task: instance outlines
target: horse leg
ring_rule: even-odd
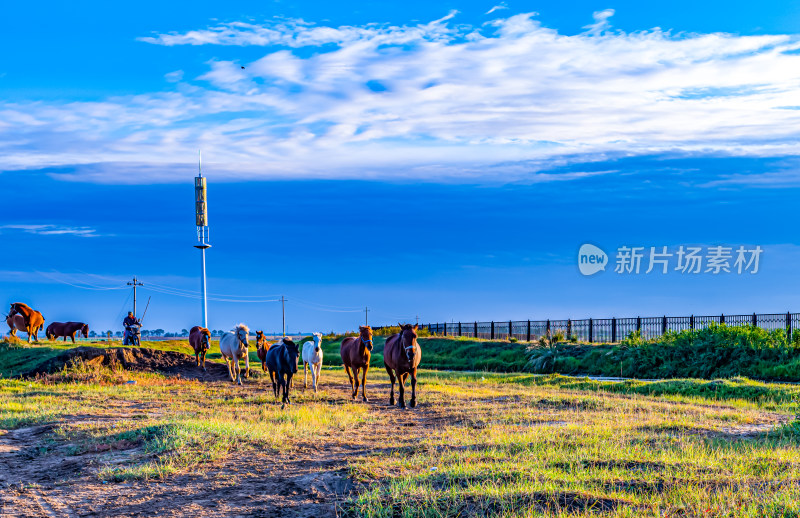
[[[229,360],[226,355],[226,357],[224,357],[226,362],[226,366],[228,367],[230,377],[232,382],[235,382],[235,378],[233,373],[231,364]]]
[[[344,366],[345,368],[346,373],[348,376],[351,386],[351,391],[355,390],[354,380],[349,366],[345,364]],[[355,399],[355,393],[353,393],[352,398]]]
[[[205,350],[201,352],[201,356],[202,366],[204,372],[207,372],[205,363],[206,361],[206,352]]]
[[[33,333],[33,329],[30,327],[27,328],[28,338],[28,342],[31,343],[32,343]]]
[[[311,367],[312,375],[312,380],[313,388],[316,395],[317,392],[317,387],[319,376],[319,370],[321,366],[321,362],[320,364],[313,364],[309,367]]]
[[[366,378],[369,367],[369,365],[368,364],[363,367],[362,382],[362,397],[364,402],[368,402],[368,399],[366,395]]]
[[[74,345],[75,341],[75,336],[77,332],[71,335],[72,342]],[[66,341],[66,336],[65,339]]]
[[[307,370],[308,364],[304,359],[303,363],[304,367],[304,389],[308,388],[307,387],[307,377],[308,373]],[[313,380],[313,372],[312,374],[312,382]]]
[[[387,372],[389,376],[391,385],[390,395],[390,399],[389,404],[393,406],[395,403],[394,391],[395,377],[394,371],[389,367],[385,366]]]
[[[291,382],[293,378],[293,373],[289,372],[288,374],[287,372],[287,382],[284,394],[284,398],[286,403],[291,405],[292,404],[289,397],[290,389],[292,385]]]
[[[277,399],[278,395],[278,386],[276,382],[275,376],[275,372],[269,369],[269,373],[273,389],[274,395]]]
[[[234,364],[234,370],[236,373],[236,381],[237,385],[242,385],[241,378],[242,378],[241,373],[240,359],[234,356],[233,360]]]
[[[250,373],[249,355],[249,351],[245,350],[245,359],[246,373],[245,378],[249,379]]]
[[[400,408],[406,408],[404,397],[404,387],[405,383],[408,373],[398,374],[399,396],[399,404]]]
[[[416,407],[416,395],[415,391],[417,382],[417,378],[416,373],[417,373],[416,368],[413,368],[411,372],[411,384],[412,394],[410,402],[410,407],[412,408]]]
[[[352,399],[355,400],[357,396],[358,392],[359,384],[359,367],[355,367],[353,368],[354,380],[354,390],[352,395]]]

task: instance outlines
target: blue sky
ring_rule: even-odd
[[[242,320],[255,328],[280,329],[280,304],[270,300],[285,294],[289,330],[352,329],[363,320],[362,307],[370,306],[370,322],[546,318],[798,311],[795,289],[800,245],[792,230],[799,188],[797,128],[800,121],[800,5],[787,2],[673,2],[656,5],[629,2],[437,3],[210,2],[121,5],[84,3],[7,6],[0,33],[0,187],[5,194],[0,231],[6,245],[0,276],[5,302],[24,301],[42,310],[48,320],[86,320],[96,329],[114,329],[129,304],[124,282],[135,273],[147,284],[141,296],[153,298],[145,327],[178,330],[198,323],[198,252],[193,248],[192,183],[199,148],[208,178],[212,249],[208,253],[211,328],[225,329]],[[612,259],[619,246],[762,246],[758,274],[615,274],[612,268],[588,278],[578,273],[577,249],[586,242],[600,246]]]

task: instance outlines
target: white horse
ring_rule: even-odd
[[[248,337],[249,329],[245,324],[241,323],[230,332],[227,332],[222,335],[219,342],[221,354],[225,360],[228,367],[232,382],[242,385],[241,378],[240,359],[244,356],[246,368],[245,378],[249,377],[249,370]]]
[[[322,337],[321,333],[313,333],[313,341],[306,341],[303,346],[302,351],[302,356],[304,364],[304,387],[307,388],[307,367],[310,367],[312,375],[312,382],[315,394],[317,391],[317,385],[320,373],[323,357],[323,352],[320,346]]]

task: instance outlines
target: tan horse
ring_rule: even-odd
[[[25,331],[28,335],[28,342],[31,343],[35,339],[38,343],[38,331],[42,329],[44,326],[45,319],[41,313],[32,309],[26,303],[11,303],[11,308],[7,318],[7,324],[8,322],[8,318],[14,317],[16,315],[22,315],[24,321]],[[11,328],[11,334],[16,337],[15,334],[15,328],[9,324]]]
[[[266,357],[269,350],[272,344],[267,341],[265,335],[263,331],[256,331],[256,335],[257,355],[262,365],[262,370],[267,373],[266,362]]]
[[[362,398],[364,402],[368,401],[366,394],[366,378],[369,367],[371,354],[373,347],[372,337],[373,335],[372,329],[368,326],[361,326],[359,336],[357,337],[348,337],[342,340],[340,348],[340,353],[345,369],[350,381],[352,390],[352,399],[356,398],[358,392],[359,382],[358,376],[359,370],[363,371],[361,383],[362,387]]]
[[[384,346],[384,364],[391,381],[390,405],[395,405],[394,392],[395,377],[397,378],[399,387],[399,408],[405,408],[404,393],[404,385],[410,373],[412,394],[410,404],[412,408],[416,406],[416,396],[415,392],[417,379],[417,368],[421,359],[421,350],[417,341],[417,325],[400,324],[400,333],[389,336]]]

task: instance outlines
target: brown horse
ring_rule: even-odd
[[[262,365],[262,370],[267,373],[266,363],[266,359],[267,353],[272,345],[267,341],[263,331],[256,331],[257,355]]]
[[[421,350],[417,341],[417,325],[400,324],[400,334],[394,334],[387,338],[384,348],[384,364],[391,381],[390,405],[395,405],[394,392],[395,377],[397,378],[399,387],[399,408],[405,408],[404,393],[404,385],[410,373],[412,394],[410,404],[412,408],[416,406],[416,396],[415,391],[417,379],[417,368],[421,359]]]
[[[356,398],[358,392],[359,382],[358,376],[359,370],[363,370],[361,383],[362,387],[362,397],[364,402],[368,401],[366,394],[366,378],[369,367],[371,354],[373,347],[372,337],[373,333],[372,329],[368,326],[360,326],[360,333],[358,337],[348,337],[342,340],[340,348],[340,354],[347,374],[350,380],[352,391],[352,399]]]
[[[196,356],[197,366],[202,366],[204,372],[205,370],[206,372],[205,361],[206,354],[210,347],[209,341],[210,337],[210,331],[206,328],[199,326],[195,326],[190,329],[189,338],[189,343],[193,348]]]
[[[63,337],[65,342],[68,336],[71,338],[73,343],[75,343],[75,337],[78,332],[83,333],[84,338],[88,338],[89,331],[89,327],[87,324],[80,322],[70,322],[72,321],[64,323],[58,322],[54,322],[49,325],[45,331],[46,335],[49,340],[57,340],[58,337]]]
[[[15,315],[6,317],[6,321],[10,329],[10,335],[16,339],[16,331],[26,332],[26,329],[24,317],[20,314]]]
[[[38,343],[38,331],[44,327],[45,320],[43,316],[40,312],[34,310],[24,303],[12,303],[10,311],[7,318],[7,322],[9,317],[13,317],[18,314],[24,318],[25,330],[28,335],[28,342],[31,344],[34,338]],[[15,336],[14,327],[11,327],[11,334]]]

